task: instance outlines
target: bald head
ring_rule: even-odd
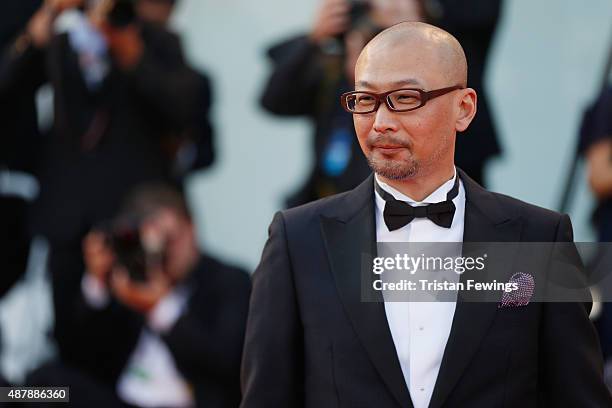
[[[423,62],[428,65],[428,69],[433,70],[441,77],[441,81],[449,85],[458,85],[467,86],[467,61],[462,47],[456,38],[444,30],[428,24],[419,22],[404,22],[395,25],[381,32],[368,43],[359,56],[356,66],[357,72],[373,59],[399,59],[408,58]]]

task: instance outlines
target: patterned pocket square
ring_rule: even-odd
[[[504,292],[501,302],[498,304],[498,308],[519,307],[528,305],[533,295],[535,284],[533,276],[529,274],[521,272],[516,273],[510,278],[509,283],[516,283],[518,288],[516,290],[509,292]]]

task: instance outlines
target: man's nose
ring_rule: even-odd
[[[375,120],[373,125],[373,129],[378,133],[394,132],[398,130],[397,113],[390,110],[388,106],[382,102],[378,109],[375,113]]]

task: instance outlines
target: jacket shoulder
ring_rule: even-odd
[[[284,210],[280,212],[288,229],[290,227],[309,225],[323,217],[330,217],[342,210],[342,209],[350,198],[350,191],[327,197],[292,208]]]
[[[528,216],[542,217],[554,219],[558,219],[562,214],[556,211],[532,204],[514,197],[499,193],[491,192],[502,205],[515,211],[523,215]]]
[[[526,227],[530,232],[537,232],[537,236],[542,236],[542,240],[547,240],[544,235],[548,236],[551,234],[556,235],[561,224],[565,220],[568,224],[571,232],[571,223],[568,216],[559,212],[535,205],[504,194],[491,192],[491,193],[511,218],[519,218],[523,220]]]

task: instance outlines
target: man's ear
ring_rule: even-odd
[[[467,89],[462,90],[462,96],[459,100],[459,104],[458,108],[459,112],[457,118],[455,127],[457,132],[461,132],[467,129],[469,125],[473,119],[477,111],[477,95],[474,89],[470,88],[465,88]]]

